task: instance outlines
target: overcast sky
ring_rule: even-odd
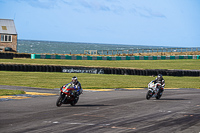
[[[54,41],[77,42],[97,43],[120,44],[142,45],[163,46],[188,47],[200,47],[200,0],[0,0],[0,19],[14,19],[18,35],[18,39],[43,40]]]

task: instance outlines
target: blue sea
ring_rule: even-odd
[[[151,53],[153,48],[155,50],[157,49],[162,50],[160,49],[165,49],[168,47],[159,46],[161,47],[155,46],[149,46],[133,45],[113,44],[107,44],[91,43],[87,43],[69,42],[65,42],[47,41],[27,40],[18,40],[18,42],[17,49],[18,53],[29,53],[48,54],[84,54],[84,50],[98,50],[98,54],[105,54],[103,55],[110,54],[116,54],[131,53],[135,53],[140,52],[140,53],[144,52],[148,52],[148,49]],[[144,49],[146,50],[141,50]]]

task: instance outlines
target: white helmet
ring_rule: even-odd
[[[162,79],[162,74],[158,74],[157,79],[160,80]]]

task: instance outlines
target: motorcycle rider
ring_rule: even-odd
[[[75,75],[73,78],[72,76],[72,81],[68,84],[70,84],[76,88],[77,90],[76,96],[79,96],[82,92],[83,91],[81,87],[81,83],[79,82],[77,77]]]
[[[162,85],[158,85],[157,88],[158,88],[160,93],[162,93],[164,91],[165,81],[162,75],[163,74],[158,74],[157,78],[151,82],[154,82],[154,84],[158,83]]]

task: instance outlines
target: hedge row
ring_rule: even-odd
[[[165,76],[200,76],[200,70],[176,70],[158,69],[144,69],[146,70],[138,69],[130,69],[112,68],[94,68],[86,67],[68,66],[61,66],[43,65],[31,65],[13,64],[0,64],[0,71],[18,71],[35,72],[62,72],[64,68],[65,69],[85,69],[83,68],[90,69],[99,69],[103,70],[104,74],[112,74],[129,75],[140,75],[149,76],[161,74]]]

